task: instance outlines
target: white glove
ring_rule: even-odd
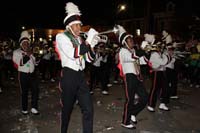
[[[113,29],[114,34],[117,34],[119,32],[119,28],[118,25],[115,25]]]
[[[155,35],[151,34],[147,34],[149,33],[145,34],[144,33],[145,41],[146,41],[150,43],[151,44],[153,44],[155,40]]]
[[[91,43],[90,44],[91,48],[94,48],[98,43],[100,39],[101,38],[97,35],[95,36],[94,37]]]
[[[98,42],[99,39],[98,34],[98,33],[95,29],[91,28],[90,29],[87,34],[86,42],[93,48]]]
[[[141,49],[145,50],[144,49],[149,45],[147,41],[143,41],[142,40]]]

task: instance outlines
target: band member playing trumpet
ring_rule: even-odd
[[[85,42],[80,36],[82,21],[81,23],[80,16],[81,14],[77,6],[71,2],[66,3],[66,11],[67,15],[64,20],[64,23],[66,27],[65,31],[56,35],[56,49],[60,57],[61,61],[62,68],[60,85],[61,97],[61,108],[62,106],[61,115],[61,133],[65,133],[68,131],[68,127],[71,115],[75,101],[78,100],[81,110],[83,117],[82,116],[83,128],[83,133],[93,133],[93,105],[92,98],[89,91],[89,88],[86,82],[85,75],[84,77],[85,62],[91,62],[94,58],[94,50],[93,50],[95,46],[98,42],[98,32],[92,28],[88,31],[88,35]]]
[[[20,46],[20,48],[15,50],[13,53],[13,61],[18,71],[18,75],[21,92],[22,114],[24,114],[24,115],[28,114],[28,98],[29,86],[31,89],[31,104],[32,108],[31,109],[31,113],[36,115],[39,114],[38,107],[38,93],[39,95],[37,80],[36,82],[35,67],[36,63],[35,58],[32,53],[32,51],[30,45],[30,36],[28,32],[27,31],[23,31],[19,40]]]
[[[142,56],[140,57],[136,55],[136,52],[134,48],[133,36],[127,33],[123,27],[119,25],[118,24],[119,33],[118,31],[119,37],[119,41],[122,46],[122,47],[119,52],[119,61],[122,67],[123,74],[124,74],[125,92],[125,96],[126,100],[124,104],[124,107],[123,118],[121,126],[127,128],[131,129],[135,128],[136,118],[136,117],[145,107],[147,102],[147,98],[148,96],[143,84],[142,80],[140,78],[140,68],[139,64],[141,60],[145,60],[143,59],[144,57]],[[136,105],[135,102],[135,95],[136,93],[139,97],[139,101]]]
[[[148,100],[148,104],[147,108],[150,112],[154,112],[158,96],[161,100],[160,105],[159,104],[159,109],[167,111],[170,109],[167,107],[167,103],[169,103],[169,99],[168,86],[166,80],[166,73],[165,75],[166,65],[172,60],[166,51],[162,51],[157,45],[159,44],[155,44],[155,36],[151,34],[145,34],[145,41],[143,42],[147,42],[147,47],[150,46],[150,57],[149,61],[151,62],[152,70],[152,84]],[[160,96],[159,94],[160,91]]]

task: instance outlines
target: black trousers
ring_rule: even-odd
[[[35,73],[30,74],[30,73],[19,72],[18,74],[20,87],[21,89],[21,96],[22,110],[24,110],[24,111],[28,109],[28,98],[29,88],[31,91],[31,104],[32,108],[34,108],[38,109],[38,97],[39,93],[38,84]]]
[[[108,91],[108,89],[106,79],[106,71],[100,67],[97,67],[93,65],[91,66],[90,75],[90,91],[92,91],[97,83],[100,82],[101,86],[101,90],[104,91]]]
[[[131,73],[130,74],[126,74],[125,79],[125,92],[126,100],[124,104],[124,108],[123,119],[122,123],[127,124],[125,125],[130,124],[131,115],[138,115],[140,111],[142,111],[145,107],[147,102],[148,96],[148,95],[145,88],[144,88],[143,84],[140,80],[139,81],[137,76]],[[139,102],[136,104],[134,104],[135,98],[135,94],[137,93],[139,97]]]
[[[177,88],[178,78],[177,71],[174,69],[166,68],[167,82],[168,80],[169,92],[170,96],[177,96]]]
[[[100,67],[97,67],[93,65],[91,65],[90,70],[90,87],[89,85],[90,91],[94,91],[93,90],[96,86],[97,82],[100,81],[99,74],[98,74],[100,70]]]
[[[152,87],[151,87],[149,96],[148,101],[148,105],[154,108],[156,106],[157,98],[160,98],[161,99],[161,103],[165,103],[165,104],[169,103],[169,93],[168,88],[166,75],[165,71],[154,71],[152,74]]]
[[[73,109],[73,106],[76,100],[78,100],[81,110],[83,117],[82,115],[83,129],[83,133],[92,133],[93,131],[93,105],[92,98],[89,92],[89,87],[87,86],[85,78],[84,73],[83,71],[78,71],[78,72],[66,67],[64,68],[63,69],[61,75],[61,82],[60,86],[61,92],[61,102],[62,107],[61,122],[61,133],[67,133],[69,123],[71,114]]]
[[[50,66],[50,60],[42,59],[41,63],[41,67],[42,79],[43,80],[47,79],[47,76],[49,79],[50,73],[51,64]]]

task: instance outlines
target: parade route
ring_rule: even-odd
[[[155,113],[149,112],[146,108],[137,116],[138,123],[135,130],[129,130],[124,128],[120,126],[122,117],[124,99],[123,84],[113,84],[113,86],[109,88],[109,95],[102,95],[100,90],[96,89],[95,88],[93,97],[94,109],[94,133],[200,133],[200,107],[199,103],[200,99],[200,89],[192,88],[187,87],[187,84],[180,84],[178,89],[179,99],[175,100],[171,100],[169,106],[171,110],[166,112],[164,111],[160,111],[157,106]],[[60,133],[60,112],[59,95],[59,91],[57,87],[57,83],[51,83],[47,82],[43,83],[40,83],[40,98],[39,103],[40,115],[35,116],[31,114],[24,116],[20,113],[20,102],[19,89],[18,85],[16,81],[11,81],[6,83],[7,87],[0,96],[1,99],[0,103],[1,107],[0,116],[0,132],[3,133]],[[73,111],[69,127],[69,133],[82,133],[81,113],[78,104],[76,104]],[[148,81],[146,81],[146,86],[148,89]]]

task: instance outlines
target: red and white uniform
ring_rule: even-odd
[[[132,115],[137,116],[141,110],[142,111],[145,107],[147,102],[147,93],[144,87],[142,82],[139,78],[140,72],[140,70],[138,62],[143,62],[144,58],[142,55],[142,57],[138,57],[135,52],[134,49],[129,50],[126,48],[121,48],[119,54],[119,58],[122,68],[124,76],[125,90],[126,102],[125,100],[124,107],[123,118],[122,123],[129,126],[131,118]],[[135,94],[137,94],[140,98],[139,102],[136,104],[134,104],[135,98]]]
[[[35,57],[31,54],[29,57],[31,58],[26,62],[24,62],[23,58],[26,54],[26,52],[25,52],[20,48],[18,49],[16,49],[13,53],[13,61],[19,72],[29,73],[33,73],[35,69],[35,64],[36,66],[35,61]]]
[[[166,65],[171,61],[171,57],[166,53],[162,53],[158,51],[153,51],[151,52],[150,61],[152,65],[152,86],[150,90],[148,102],[148,106],[155,108],[157,100],[157,96],[158,97],[161,99],[161,103],[167,104],[168,102],[169,104],[169,97],[167,81],[166,75],[165,70],[166,72]],[[160,93],[160,95],[157,94]]]

